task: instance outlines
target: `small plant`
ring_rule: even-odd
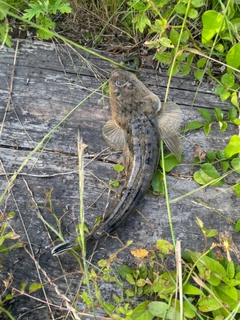
[[[51,20],[51,15],[56,15],[58,11],[63,14],[72,12],[69,3],[65,0],[40,0],[36,1],[34,0],[28,3],[29,8],[24,10],[23,18],[30,21],[35,18],[36,23],[42,27],[48,30],[51,30],[55,27],[55,23]],[[50,39],[52,36],[52,34],[44,30],[39,29],[38,32],[38,36],[43,39]]]
[[[14,218],[15,214],[15,212],[10,212],[6,215],[0,212],[0,270],[2,266],[2,262],[6,254],[17,248],[22,247],[22,244],[19,242],[14,242],[20,237],[15,232],[11,230],[9,232],[9,228],[8,221],[13,218]],[[3,313],[10,317],[11,319],[11,315],[4,307],[4,306],[7,301],[12,299],[12,294],[7,294],[7,292],[11,285],[13,278],[11,274],[9,273],[8,277],[1,281],[2,292],[0,292],[0,314]]]
[[[22,244],[17,242],[18,243],[13,242],[15,243],[9,247],[9,243],[8,241],[8,246],[5,245],[6,241],[11,240],[15,240],[19,238],[19,235],[12,231],[9,231],[9,227],[8,222],[10,219],[14,218],[15,214],[15,212],[10,212],[6,215],[3,215],[0,211],[0,254],[5,254],[13,250],[14,249],[22,246]]]
[[[183,268],[182,285],[183,301],[180,301],[177,290],[177,273],[175,269],[168,270],[167,262],[174,253],[174,248],[172,244],[165,240],[157,240],[155,248],[151,250],[141,249],[131,250],[131,253],[138,262],[135,268],[124,265],[119,266],[117,270],[118,275],[122,278],[125,284],[124,286],[111,265],[116,259],[118,252],[110,256],[109,260],[99,260],[98,265],[100,271],[91,270],[89,274],[89,279],[94,285],[96,297],[100,305],[110,317],[114,319],[141,320],[153,320],[155,317],[169,319],[180,319],[180,306],[182,303],[183,309],[183,315],[181,319],[215,319],[222,320],[227,318],[234,319],[233,314],[240,313],[239,297],[240,279],[240,265],[233,262],[230,253],[233,247],[233,243],[231,237],[228,232],[219,234],[219,243],[213,243],[210,248],[201,253],[188,250],[183,256],[184,260],[182,262]],[[105,302],[102,296],[99,284],[103,282],[109,282],[114,283],[124,291],[122,295],[113,294],[113,302]],[[213,229],[208,230],[204,226],[201,220],[197,218],[196,222],[202,231],[205,241],[205,247],[207,247],[207,240],[217,235],[217,230]],[[90,302],[84,290],[80,297],[86,304],[90,306]],[[144,298],[144,302],[140,303],[136,305],[136,298]],[[222,257],[221,248],[227,253],[227,258]],[[123,248],[125,249],[131,244],[129,243]]]
[[[28,24],[28,21],[33,21],[41,27],[38,29],[37,36],[40,38],[47,40],[52,37],[52,33],[48,31],[55,29],[55,23],[52,19],[53,15],[56,15],[58,12],[62,14],[68,13],[72,12],[70,6],[67,0],[33,0],[28,2],[21,0],[15,1],[9,0],[4,1],[0,1],[0,22],[3,21],[0,25],[0,41],[10,47],[11,45],[11,36],[8,34],[11,28],[8,22],[7,17],[8,13],[13,12],[23,12],[22,17],[25,21],[26,25]]]
[[[240,44],[234,44],[236,38],[239,39],[239,7],[235,1],[228,1],[226,5],[219,2],[212,3],[205,0],[179,0],[175,2],[171,2],[164,0],[159,1],[133,0],[127,3],[134,10],[135,15],[132,21],[136,28],[142,34],[147,28],[149,35],[153,35],[151,40],[146,41],[145,45],[156,50],[155,56],[157,60],[165,65],[170,65],[169,72],[174,58],[177,54],[172,73],[173,75],[181,71],[182,75],[186,75],[191,71],[191,67],[193,63],[194,53],[186,54],[184,50],[191,47],[201,52],[200,47],[203,48],[203,52],[210,52],[225,62],[231,67],[238,68],[240,64],[239,47]],[[204,73],[202,69],[206,64],[208,59],[202,58],[194,68],[196,69],[194,73],[196,78],[200,79]],[[202,21],[198,20],[200,16]],[[231,71],[230,67],[227,71]]]
[[[194,161],[195,165],[200,165],[200,169],[194,173],[194,180],[201,185],[206,185],[219,186],[223,185],[227,172],[235,171],[236,173],[240,174],[240,160],[239,156],[240,150],[240,137],[236,135],[232,135],[225,149],[215,151],[217,152],[209,151],[200,154],[199,156],[197,152]],[[226,114],[219,108],[214,108],[214,119],[207,109],[198,109],[205,122],[197,121],[193,121],[188,123],[183,130],[185,132],[189,130],[193,130],[203,128],[207,137],[210,133],[213,125],[218,125],[221,132],[226,131],[229,125],[233,125],[239,128],[240,122],[238,115],[238,109],[232,106]],[[231,187],[235,192],[237,196],[240,196],[240,184],[237,183]]]

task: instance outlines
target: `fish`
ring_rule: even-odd
[[[86,240],[97,240],[113,232],[128,219],[149,189],[155,172],[159,163],[159,143],[161,138],[170,150],[180,162],[182,150],[182,145],[178,134],[181,122],[181,111],[179,106],[173,102],[167,102],[162,104],[158,96],[149,90],[137,77],[136,73],[121,69],[117,69],[111,72],[109,83],[109,92],[112,117],[104,126],[102,132],[104,138],[109,146],[114,149],[123,151],[123,162],[126,172],[126,179],[120,199],[115,205],[110,214],[96,227],[86,236]],[[65,250],[72,246],[66,243],[56,246],[57,250],[51,250],[54,255],[61,253],[61,248]]]
[[[109,84],[109,88],[110,102],[112,114],[112,119],[107,122],[103,129],[103,136],[107,143],[115,150],[123,150],[123,158],[127,164],[127,175],[125,184],[123,188],[124,192],[109,216],[94,230],[90,233],[89,238],[97,240],[103,236],[111,233],[117,229],[125,221],[138,205],[148,190],[159,162],[159,142],[160,138],[164,139],[167,145],[180,161],[181,154],[181,142],[177,134],[181,121],[181,112],[179,107],[174,103],[166,103],[163,108],[159,97],[150,91],[137,77],[134,73],[124,70],[117,69],[111,73]]]

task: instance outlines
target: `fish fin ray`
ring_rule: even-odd
[[[122,150],[126,144],[126,136],[125,132],[122,128],[117,125],[115,121],[111,119],[107,122],[105,124],[102,131],[103,137],[110,147],[116,150]]]
[[[175,135],[179,132],[181,121],[182,119],[180,107],[175,103],[173,102],[167,102],[162,104],[162,108],[161,109],[157,114],[157,118],[158,128],[161,139],[165,140],[165,139]]]
[[[164,142],[168,148],[176,157],[179,163],[180,161],[181,163],[182,146],[182,145],[181,141],[178,135],[176,135],[163,139]]]

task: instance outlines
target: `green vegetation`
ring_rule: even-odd
[[[93,44],[99,43],[110,29],[121,31],[132,45],[143,44],[154,54],[157,61],[168,68],[169,81],[165,99],[167,100],[171,79],[176,73],[183,77],[192,72],[200,85],[205,74],[216,82],[215,92],[222,101],[229,99],[233,105],[227,112],[215,107],[213,115],[205,109],[198,109],[203,121],[193,121],[186,124],[182,133],[192,130],[204,130],[205,134],[209,135],[213,126],[218,126],[220,131],[224,132],[231,126],[240,127],[239,84],[240,50],[240,1],[228,0],[179,0],[175,1],[161,0],[134,0],[126,2],[106,0],[92,1],[40,0],[24,1],[0,0],[0,39],[3,45],[11,46],[12,18],[19,19],[21,26],[26,29],[30,26],[37,28],[37,37],[46,40],[54,36],[65,39],[54,32],[59,15],[68,14],[70,20],[72,6],[88,8],[94,18],[100,17],[94,34],[89,32],[84,34],[85,39],[93,38]],[[205,249],[203,253],[189,251],[180,258],[175,251],[174,231],[171,227],[173,245],[166,240],[158,240],[155,247],[151,250],[139,249],[130,251],[137,261],[135,267],[113,264],[120,251],[127,250],[131,243],[130,241],[118,252],[113,253],[108,260],[100,260],[97,266],[89,266],[83,250],[83,264],[79,261],[79,268],[84,269],[83,284],[87,284],[87,288],[81,290],[78,297],[79,301],[85,303],[88,312],[95,312],[89,284],[93,285],[97,302],[111,318],[133,320],[170,319],[236,319],[236,314],[240,312],[240,264],[233,262],[230,253],[233,249],[232,239],[227,237],[207,248],[207,240],[217,235],[217,230],[207,230],[198,218],[197,223],[204,236]],[[224,184],[226,177],[233,172],[240,174],[240,135],[233,135],[223,150],[200,152],[196,152],[194,164],[197,168],[193,176],[195,181],[202,186],[218,187]],[[164,155],[152,183],[153,193],[167,195],[166,174],[178,165],[176,158],[171,154]],[[11,319],[11,315],[4,307],[7,301],[12,299],[16,293],[21,294],[31,293],[44,287],[44,284],[34,283],[29,285],[25,282],[11,293],[5,294],[11,286],[11,277],[5,280],[5,289],[0,295],[0,311]],[[8,220],[14,216],[10,213],[0,219],[0,252],[6,254],[20,246],[20,243],[8,245],[19,237],[13,231],[9,231]],[[0,198],[1,202],[15,179],[32,155],[44,145],[53,132],[77,109],[77,105],[39,144],[29,155],[10,181],[5,193]],[[123,291],[121,296],[114,294],[112,303],[104,301],[99,284],[103,282],[111,282]],[[80,245],[84,244],[84,214],[80,212],[81,225],[77,227]],[[167,266],[175,254],[178,258],[175,269]],[[238,197],[240,196],[240,184],[238,181],[232,188]],[[215,74],[213,70],[216,65],[221,66],[221,76]],[[119,183],[117,178],[110,181],[111,187],[118,187]],[[125,167],[115,164],[116,173],[120,173]],[[227,259],[218,253],[220,246],[227,254]],[[240,232],[240,220],[235,223],[235,232]],[[82,183],[80,189],[80,204],[83,198]],[[60,224],[57,233],[61,239]],[[79,176],[83,177],[81,166]],[[74,314],[73,309],[68,309]],[[72,41],[66,40],[73,45]]]
[[[44,28],[46,30],[38,29],[37,35],[38,37],[46,40],[52,38],[52,33],[47,31],[53,30],[56,24],[52,19],[52,15],[56,15],[59,11],[62,14],[72,12],[69,3],[65,0],[38,0],[40,1],[34,0],[27,2],[23,0],[13,1],[9,0],[7,1],[0,1],[1,6],[0,13],[0,20],[5,21],[0,24],[0,38],[1,42],[6,43],[9,47],[11,44],[11,37],[9,34],[9,24],[5,22],[7,22],[7,16],[12,12],[18,12],[25,22],[24,27],[27,28],[28,26],[28,22],[34,20],[34,22]]]

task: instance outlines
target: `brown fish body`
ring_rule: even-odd
[[[158,97],[146,88],[137,78],[135,74],[122,70],[117,70],[112,73],[109,84],[110,90],[110,100],[113,120],[106,124],[103,134],[108,143],[116,149],[122,149],[127,156],[129,164],[127,177],[123,194],[113,210],[103,223],[90,234],[90,238],[97,239],[112,232],[122,224],[134,210],[148,190],[158,163],[159,153],[159,135],[156,129],[155,117],[156,113],[161,107],[161,103]],[[112,134],[111,129],[116,133]]]

